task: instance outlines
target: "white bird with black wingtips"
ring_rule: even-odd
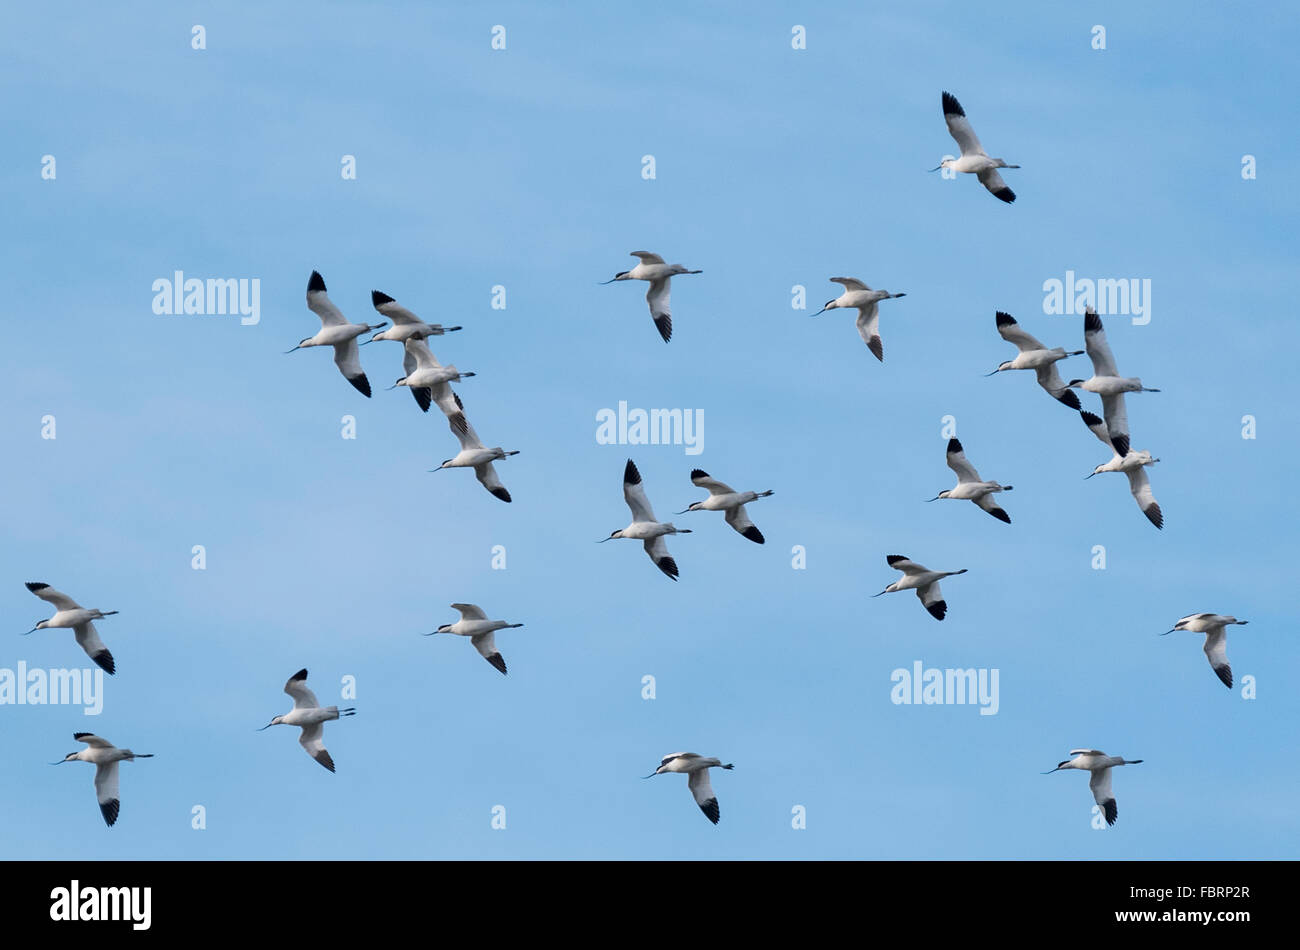
[[[710,495],[707,499],[693,503],[679,514],[695,511],[724,511],[726,523],[747,539],[759,544],[765,543],[764,536],[748,517],[745,505],[753,501],[773,494],[773,490],[737,492],[729,486],[713,478],[699,468],[691,471],[691,481],[697,486],[708,490]]]
[[[1162,510],[1154,497],[1145,467],[1161,461],[1146,450],[1129,450],[1123,456],[1117,451],[1109,436],[1109,429],[1104,421],[1091,412],[1083,411],[1081,417],[1088,428],[1098,439],[1112,451],[1112,458],[1106,463],[1096,466],[1093,472],[1084,478],[1090,478],[1097,474],[1122,471],[1128,477],[1131,492],[1139,507],[1151,523],[1159,529],[1163,526]]]
[[[1017,357],[1012,360],[1001,363],[988,377],[1004,371],[1017,370],[1034,370],[1039,384],[1052,397],[1072,409],[1081,410],[1077,395],[1062,381],[1055,363],[1070,356],[1081,355],[1086,351],[1067,351],[1061,347],[1047,349],[1038,339],[1026,332],[1011,315],[998,310],[995,315],[997,330],[1003,339],[1015,345],[1019,351]]]
[[[720,810],[710,782],[709,769],[716,767],[726,770],[733,770],[734,764],[723,764],[719,758],[705,758],[695,753],[677,753],[664,756],[655,772],[643,778],[652,778],[657,775],[668,773],[688,773],[688,786],[696,803],[708,819],[716,825],[720,818]]]
[[[462,433],[466,425],[462,404],[448,383],[477,375],[472,372],[461,373],[454,365],[442,366],[423,339],[411,338],[404,342],[405,352],[403,366],[406,374],[395,382],[394,387],[408,387],[422,410],[427,412],[431,404],[436,402],[448,420],[453,432]]]
[[[153,754],[134,753],[131,749],[119,749],[106,740],[91,733],[76,732],[73,739],[85,743],[87,747],[69,754],[57,764],[74,761],[88,762],[96,765],[94,783],[97,799],[103,818],[108,826],[114,826],[120,812],[119,762],[152,757]]]
[[[1055,768],[1044,774],[1051,774],[1056,771],[1070,769],[1086,770],[1090,772],[1090,787],[1096,803],[1102,810],[1108,825],[1113,825],[1117,819],[1117,804],[1112,792],[1111,771],[1113,767],[1140,763],[1144,760],[1127,760],[1118,756],[1109,756],[1099,750],[1093,749],[1073,749],[1069,753],[1076,758],[1063,761]]]
[[[1198,613],[1180,619],[1170,631],[1166,631],[1162,636],[1179,631],[1187,631],[1206,634],[1206,638],[1203,649],[1213,670],[1226,687],[1231,688],[1233,684],[1232,671],[1226,655],[1226,625],[1246,625],[1249,621],[1239,620],[1232,616],[1209,613]]]
[[[1161,390],[1144,387],[1140,378],[1127,378],[1119,376],[1114,358],[1106,338],[1103,325],[1093,308],[1088,306],[1085,315],[1085,346],[1094,368],[1094,375],[1088,379],[1075,379],[1066,384],[1071,388],[1077,388],[1100,395],[1109,438],[1116,453],[1122,457],[1128,454],[1130,442],[1124,392],[1157,392]]]
[[[392,323],[391,327],[372,336],[366,343],[381,341],[404,342],[410,339],[418,339],[423,340],[430,336],[438,336],[448,333],[461,330],[461,326],[444,327],[440,324],[428,324],[412,312],[399,304],[391,296],[376,290],[372,290],[372,304],[379,313],[389,318]]]
[[[933,171],[947,168],[959,173],[973,173],[989,192],[1004,202],[1011,203],[1015,201],[1016,195],[1005,183],[998,172],[999,168],[1019,168],[1020,166],[1006,163],[1003,159],[989,157],[977,137],[962,107],[956,98],[945,91],[941,97],[944,118],[950,134],[959,146],[962,155],[955,159],[945,159]]]
[[[503,502],[510,503],[513,499],[502,483],[492,462],[519,454],[519,450],[507,451],[500,447],[486,448],[471,424],[465,421],[463,431],[456,428],[456,420],[450,418],[449,422],[461,445],[461,451],[453,458],[443,461],[441,465],[432,471],[462,467],[472,467],[477,479],[489,493]]]
[[[93,661],[109,674],[115,674],[115,660],[99,636],[92,621],[117,614],[116,610],[105,612],[98,609],[84,609],[70,597],[41,582],[26,582],[27,589],[41,599],[53,605],[57,611],[50,619],[39,621],[34,628],[25,635],[47,628],[72,628],[76,641]]]
[[[623,487],[625,500],[631,512],[633,520],[626,528],[614,531],[605,541],[613,539],[629,539],[642,540],[647,554],[655,565],[670,579],[678,580],[679,572],[675,561],[669,554],[664,539],[666,535],[686,533],[692,533],[690,529],[678,529],[671,523],[659,523],[646,495],[639,471],[632,460],[628,459],[625,468]]]
[[[354,715],[356,711],[353,707],[341,709],[337,706],[321,707],[314,693],[306,684],[308,671],[304,668],[293,675],[285,684],[284,692],[294,700],[294,707],[289,713],[274,717],[269,724],[256,731],[262,731],[275,725],[283,724],[301,727],[299,742],[310,756],[330,772],[335,772],[335,765],[323,742],[323,723]]]
[[[967,459],[960,441],[952,437],[948,443],[946,458],[947,466],[958,476],[958,484],[952,489],[942,491],[934,498],[927,500],[953,499],[970,500],[979,507],[997,519],[1006,523],[1011,523],[1008,514],[998,505],[994,496],[998,493],[1013,490],[1013,486],[1003,486],[995,481],[986,481],[981,478],[975,468]]]
[[[641,261],[629,271],[620,272],[604,284],[626,280],[643,280],[651,282],[645,298],[656,327],[665,343],[669,342],[672,332],[672,324],[670,306],[670,280],[672,276],[700,274],[702,270],[691,270],[679,264],[667,265],[659,255],[643,251],[630,252]]]
[[[827,302],[813,317],[832,309],[857,309],[856,325],[861,338],[878,360],[883,362],[883,344],[879,332],[878,304],[881,300],[905,297],[906,293],[893,293],[883,290],[873,290],[859,279],[846,277],[833,277],[828,280],[845,286],[845,290],[839,297]]]
[[[511,623],[499,620],[489,620],[478,605],[457,603],[449,605],[461,614],[461,619],[455,623],[441,625],[437,630],[425,635],[450,634],[469,637],[473,646],[492,666],[503,674],[507,673],[506,663],[495,645],[494,631],[522,627],[523,623]]]
[[[319,272],[313,271],[310,278],[307,293],[307,305],[321,320],[322,328],[315,336],[304,339],[287,354],[303,348],[332,345],[335,352],[334,360],[344,377],[360,392],[367,397],[371,396],[370,384],[361,367],[357,337],[371,330],[380,329],[388,324],[382,323],[374,325],[349,323],[341,312],[328,298],[324,281]]]
[[[939,583],[941,579],[966,573],[967,569],[948,572],[932,571],[902,555],[889,555],[886,560],[891,567],[903,573],[903,577],[872,597],[877,597],[884,594],[906,590],[915,590],[925,609],[937,620],[942,621],[946,615],[947,606],[942,594]]]

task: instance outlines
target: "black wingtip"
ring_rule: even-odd
[[[1103,330],[1103,325],[1097,314],[1092,308],[1088,308],[1085,317],[1085,332],[1098,332]]]
[[[290,679],[290,682],[307,680],[308,674],[308,670],[304,668],[295,673]]]
[[[115,674],[115,662],[110,652],[106,649],[94,655],[92,658],[94,662],[111,675]]]
[[[718,803],[716,799],[711,799],[699,805],[702,811],[709,820],[714,824],[718,824],[720,817],[720,811]]]
[[[1111,440],[1112,444],[1117,454],[1122,458],[1129,453],[1130,445],[1130,439],[1128,435],[1112,435]]]
[[[1103,808],[1106,821],[1108,826],[1113,825],[1117,819],[1117,803],[1113,798],[1103,803]]]
[[[372,290],[372,303],[373,307],[377,308],[384,304],[394,302],[394,298],[382,292],[376,290]]]
[[[100,803],[101,812],[108,827],[110,827],[114,825],[118,817],[120,809],[120,802],[116,798],[107,802]]]
[[[410,389],[418,405],[423,412],[428,412],[432,403],[432,392],[429,388],[415,387]]]
[[[1158,504],[1154,504],[1143,510],[1146,516],[1157,529],[1163,529],[1163,516],[1160,508]]]
[[[1057,397],[1058,401],[1070,408],[1077,411],[1081,411],[1081,404],[1075,392],[1071,389],[1067,389],[1061,395]]]
[[[624,483],[629,484],[641,484],[641,477],[635,463],[629,458],[626,463],[624,477]]]
[[[945,618],[947,609],[946,602],[941,600],[925,606],[927,610],[936,620],[941,621]]]
[[[887,555],[887,562],[891,567],[899,561],[908,560],[907,556],[893,554],[895,555]]]
[[[368,398],[371,397],[371,389],[367,377],[363,374],[353,377],[347,377],[349,383],[356,389]]]
[[[1008,187],[1004,187],[992,193],[993,195],[1000,200],[1006,203],[1013,203],[1016,199],[1015,193]]]
[[[500,653],[495,653],[485,658],[489,663],[503,675],[507,674],[507,669],[506,664]]]
[[[665,314],[653,316],[655,324],[664,342],[666,343],[670,342],[672,331],[672,324],[671,317]]]
[[[1010,525],[1011,520],[1006,512],[1000,508],[993,508],[989,512],[994,518]]]
[[[948,92],[944,91],[941,98],[943,111],[945,115],[950,115],[965,116],[965,112],[956,98]]]
[[[507,503],[511,503],[512,499],[510,493],[503,487],[489,489],[491,494],[500,500]]]
[[[1088,411],[1081,411],[1080,414],[1087,427],[1091,428],[1102,424],[1102,420],[1097,416],[1095,414]]]
[[[679,576],[678,568],[674,559],[670,556],[666,556],[655,562],[663,573],[672,579],[677,580]]]
[[[946,450],[948,454],[961,453],[963,452],[963,448],[960,442],[957,438],[950,438],[948,445]]]
[[[1009,314],[998,310],[995,315],[996,319],[996,325],[1000,328],[1016,324],[1018,322]]]
[[[336,773],[335,765],[327,750],[323,750],[316,756],[312,757],[331,773]]]
[[[26,582],[25,585],[28,590],[34,593],[49,587],[49,584],[38,582]]]
[[[74,732],[73,736],[75,740],[79,740],[85,737],[93,735],[93,733],[87,732]]]
[[[759,544],[764,544],[765,540],[760,530],[755,525],[751,525],[742,533],[745,538]]]
[[[309,293],[314,292],[324,292],[326,288],[325,282],[318,271],[313,270],[310,277],[307,289]]]
[[[702,478],[706,478],[710,477],[707,472],[700,469],[693,469],[691,472],[690,477],[693,481]]]
[[[1224,666],[1213,669],[1227,688],[1232,688],[1233,684],[1233,678],[1230,666]]]

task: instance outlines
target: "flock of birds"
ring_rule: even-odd
[[[519,453],[485,445],[467,419],[462,398],[450,387],[476,375],[438,362],[427,341],[463,328],[427,323],[381,291],[372,291],[372,306],[387,321],[374,324],[350,322],[328,297],[323,277],[313,270],[307,288],[307,307],[320,318],[321,330],[289,351],[330,345],[343,378],[369,399],[372,389],[360,362],[360,346],[384,340],[403,345],[403,374],[391,388],[407,387],[424,413],[437,404],[461,450],[434,470],[471,467],[486,490],[504,503],[512,500],[492,464]],[[1011,370],[1034,370],[1039,385],[1054,399],[1081,415],[1084,424],[1112,453],[1091,475],[1124,472],[1140,509],[1157,529],[1164,522],[1145,469],[1159,460],[1146,450],[1132,451],[1124,394],[1153,391],[1139,379],[1120,376],[1099,316],[1089,307],[1084,318],[1084,349],[1047,348],[1008,313],[996,312],[996,331],[1019,352],[988,375]],[[665,538],[692,531],[657,519],[634,461],[626,460],[622,490],[632,521],[602,540],[640,540],[652,563],[672,581],[680,575]],[[987,155],[957,99],[945,91],[941,100],[946,125],[962,154],[936,167],[974,175],[993,196],[1009,204],[1016,199],[998,169],[1020,167]],[[356,709],[320,705],[302,668],[284,684],[294,708],[265,725],[299,726],[299,743],[325,770],[336,771],[323,739],[324,723],[356,714]],[[71,628],[84,652],[110,675],[116,671],[114,659],[93,624],[118,612],[84,608],[47,584],[31,582],[27,589],[55,607],[56,613],[33,629]],[[151,756],[117,748],[96,734],[74,733],[87,747],[62,759],[96,764],[95,790],[104,820],[112,827],[120,813],[118,763]],[[745,508],[773,491],[738,491],[696,468],[689,479],[709,495],[679,512],[722,511],[727,525],[753,543],[763,544],[765,539]],[[955,437],[947,444],[946,461],[958,483],[929,500],[968,500],[1004,524],[1012,521],[997,499],[1013,487],[982,478]],[[646,299],[654,325],[665,343],[671,339],[670,278],[703,273],[637,250],[638,265],[604,283],[638,279],[649,283]],[[878,304],[906,294],[875,290],[856,278],[834,277],[845,291],[819,310],[856,309],[858,333],[872,354],[883,363]],[[903,575],[875,596],[912,589],[933,618],[942,621],[948,612],[939,581],[968,571],[933,571],[904,555],[888,555],[887,564]],[[489,618],[479,605],[456,603],[460,618],[429,633],[465,636],[485,660],[504,675],[508,670],[494,638],[497,631],[523,625]],[[711,823],[717,824],[721,813],[708,774],[712,768],[730,770],[735,766],[693,752],[666,755],[652,774],[685,773],[694,800]],[[1141,763],[1091,749],[1076,749],[1051,772],[1072,769],[1089,771],[1092,795],[1110,825],[1118,813],[1110,782],[1113,767]],[[1229,689],[1234,681],[1226,654],[1226,626],[1247,623],[1230,616],[1202,612],[1181,618],[1169,632],[1188,631],[1205,634],[1204,650],[1215,673]],[[1085,352],[1093,362],[1093,376],[1064,382],[1055,364]],[[1096,394],[1101,398],[1102,417],[1083,409],[1075,390]],[[378,330],[362,344],[358,338]]]

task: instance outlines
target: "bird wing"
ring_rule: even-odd
[[[1095,801],[1103,810],[1108,824],[1113,824],[1117,817],[1117,806],[1112,792],[1111,773],[1112,769],[1108,767],[1091,771],[1090,785]]]
[[[495,668],[504,674],[507,672],[505,661],[496,648],[493,631],[471,637],[471,641],[479,653]]]
[[[428,389],[420,388],[412,391],[416,393],[424,393],[431,397],[431,401],[437,404],[446,417],[453,432],[459,434],[463,433],[468,425],[463,409],[463,405],[455,392],[451,389],[449,384],[444,382]]]
[[[1149,479],[1144,467],[1138,467],[1127,472],[1131,493],[1146,516],[1158,529],[1163,527],[1163,518],[1161,510],[1151,490]]]
[[[428,412],[432,399],[432,394],[430,388],[422,387],[408,387],[417,404],[423,412]],[[404,376],[408,377],[417,369],[418,363],[417,359],[409,350],[404,353],[403,362]]]
[[[660,767],[669,763],[669,762],[679,758],[686,759],[695,759],[700,757],[698,753],[683,752],[681,753],[675,753],[664,756],[661,760]]]
[[[97,800],[100,806],[102,815],[109,826],[114,824],[119,813],[120,805],[119,761],[114,761],[97,764],[94,782]]]
[[[99,636],[93,622],[86,621],[74,627],[74,635],[77,642],[90,657],[106,671],[111,674],[115,672],[115,666],[112,656]]]
[[[457,430],[453,427],[455,433],[461,446],[462,451],[484,448],[484,445],[471,424],[470,425],[466,418],[463,430]]]
[[[943,620],[946,614],[946,603],[943,598],[939,582],[935,581],[930,584],[916,589],[916,593],[926,610],[937,620]]]
[[[716,797],[711,786],[709,774],[710,769],[705,768],[690,773],[688,777],[688,786],[696,803],[712,823],[717,824],[720,816],[720,812]]]
[[[25,587],[39,598],[54,605],[59,610],[67,610],[80,609],[80,605],[68,596],[41,582],[27,582]]]
[[[1124,394],[1120,393],[1102,395],[1103,412],[1110,441],[1116,453],[1122,457],[1128,454],[1130,441]]]
[[[706,488],[711,495],[728,494],[734,493],[734,489],[718,480],[713,478],[701,470],[697,469],[691,472],[691,480],[696,486]]]
[[[1220,679],[1227,687],[1231,688],[1233,682],[1231,669],[1226,654],[1226,632],[1222,627],[1207,633],[1204,649],[1211,666]]]
[[[977,471],[965,456],[963,447],[958,439],[951,438],[948,444],[946,456],[946,464],[957,476],[960,483],[982,481]]]
[[[858,316],[856,320],[856,325],[859,333],[864,342],[879,361],[883,362],[883,345],[878,329],[878,301],[872,301],[858,309]]]
[[[1114,452],[1114,447],[1111,441],[1108,428],[1104,421],[1093,413],[1083,410],[1080,414],[1085,424],[1097,439]]]
[[[369,387],[359,357],[359,347],[355,337],[346,341],[334,345],[335,356],[334,361],[344,376],[357,388],[366,395],[370,396]]]
[[[412,312],[403,307],[390,297],[377,291],[372,291],[372,301],[374,308],[380,313],[389,318],[394,325],[415,325],[425,323]]]
[[[671,340],[672,326],[670,306],[670,280],[666,276],[650,282],[646,295],[646,299],[655,324],[665,342]]]
[[[925,573],[929,570],[921,565],[904,556],[898,555],[888,555],[887,560],[890,566],[906,575]]]
[[[1093,309],[1088,307],[1085,317],[1085,348],[1094,368],[1094,375],[1102,377],[1119,375],[1113,355],[1106,338],[1103,324]]]
[[[504,502],[511,502],[511,496],[501,481],[493,464],[491,461],[474,466],[474,470],[477,480],[483,485],[488,492]]]
[[[946,91],[942,93],[941,100],[944,116],[949,132],[960,148],[962,156],[986,154],[958,100]]]
[[[450,605],[454,609],[460,612],[462,619],[469,620],[487,620],[486,615],[480,607],[473,604],[455,603]]]
[[[677,580],[679,572],[674,559],[669,555],[663,535],[644,541],[643,547],[654,564],[664,573],[672,579]]]
[[[1009,314],[1000,311],[995,314],[997,330],[1003,339],[1015,345],[1020,352],[1029,352],[1046,349],[1040,341],[1023,329],[1019,323]]]
[[[1096,749],[1073,749],[1068,753],[1071,755],[1087,755],[1104,757],[1106,755],[1103,751]]]
[[[331,757],[325,747],[323,741],[323,723],[318,722],[302,726],[299,741],[310,756],[331,772],[335,772],[335,766]]]
[[[763,535],[748,517],[744,504],[726,511],[725,520],[731,527],[743,536],[757,543],[764,543]]]
[[[1010,520],[1009,515],[1000,507],[995,493],[991,492],[985,494],[974,500],[975,504],[999,520],[1009,524]]]
[[[829,281],[842,285],[848,290],[865,291],[869,291],[872,289],[862,281],[858,279],[849,277],[831,277]]]
[[[318,273],[313,272],[306,298],[309,309],[319,317],[323,327],[346,325],[348,321],[337,307],[328,298],[323,281]]]
[[[1007,203],[1015,202],[1015,194],[1005,183],[996,168],[988,168],[977,173],[977,178],[992,195]]]
[[[417,367],[422,369],[431,368],[435,369],[442,367],[425,341],[420,339],[411,338],[404,342],[407,355],[413,358]]]
[[[633,522],[658,522],[644,490],[640,474],[633,461],[629,459],[626,464],[623,485],[624,496],[632,515]]]
[[[294,699],[294,708],[317,708],[319,704],[313,691],[306,686],[307,671],[303,669],[297,673],[286,682],[284,692]]]
[[[630,252],[630,256],[637,257],[642,263],[651,264],[660,264],[664,263],[664,259],[660,256],[651,252],[641,251]]]
[[[87,744],[90,748],[101,748],[105,749],[114,748],[111,742],[91,733],[74,733],[74,739]]]

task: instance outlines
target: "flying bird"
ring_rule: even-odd
[[[1093,308],[1087,307],[1085,317],[1085,346],[1094,368],[1094,376],[1088,379],[1075,379],[1066,384],[1071,388],[1078,388],[1101,395],[1109,438],[1117,455],[1122,457],[1128,454],[1130,440],[1124,396],[1125,392],[1157,392],[1161,390],[1144,387],[1140,378],[1119,377],[1114,358],[1106,339],[1103,325]]]
[[[693,503],[686,509],[676,513],[681,514],[693,511],[725,511],[725,521],[742,536],[758,544],[763,544],[765,540],[761,532],[748,517],[745,505],[757,499],[772,495],[774,491],[752,492],[754,491],[738,492],[699,469],[693,469],[690,477],[694,485],[709,490],[709,498]]]
[[[950,134],[959,146],[962,155],[956,159],[945,159],[933,171],[948,168],[961,173],[973,173],[989,192],[1004,202],[1011,203],[1015,201],[1016,195],[1006,184],[998,172],[998,168],[1017,168],[1021,166],[1009,164],[1000,158],[990,158],[985,151],[957,99],[946,91],[941,96],[944,117]]]
[[[1206,634],[1206,638],[1203,649],[1213,670],[1226,687],[1231,688],[1233,684],[1233,677],[1226,653],[1226,625],[1246,625],[1249,621],[1239,620],[1232,616],[1207,613],[1198,613],[1180,619],[1171,630],[1161,636],[1178,631],[1188,631]]]
[[[454,419],[449,421],[461,445],[461,451],[453,458],[443,461],[439,467],[431,471],[461,467],[473,468],[477,479],[489,493],[506,503],[512,502],[511,493],[503,486],[492,462],[519,454],[518,450],[507,451],[500,447],[487,448],[467,420],[463,424],[463,430],[458,430]]]
[[[73,734],[75,740],[85,743],[87,747],[69,754],[55,765],[73,761],[81,761],[96,764],[94,783],[97,799],[103,818],[108,826],[113,826],[118,818],[120,807],[118,762],[153,757],[153,754],[134,753],[129,749],[119,749],[103,738],[87,732],[78,732]]]
[[[445,327],[440,324],[428,324],[413,313],[399,304],[390,296],[377,290],[372,290],[372,305],[382,315],[388,317],[392,324],[390,328],[377,333],[365,342],[370,343],[383,340],[397,342],[404,342],[411,339],[423,340],[430,336],[438,336],[451,332],[462,330],[460,326]]]
[[[489,663],[503,674],[507,673],[506,663],[495,645],[494,630],[523,627],[523,623],[513,623],[497,620],[488,620],[480,607],[472,604],[452,604],[451,608],[460,612],[462,618],[455,623],[442,625],[427,636],[443,633],[470,637],[472,644]]]
[[[605,541],[618,538],[642,540],[647,554],[655,565],[671,579],[678,580],[679,572],[675,561],[668,553],[664,537],[671,534],[692,533],[690,529],[678,529],[671,523],[659,523],[647,498],[639,471],[632,460],[627,459],[623,481],[624,497],[632,515],[632,521],[626,528],[614,531]]]
[[[670,773],[688,773],[688,786],[696,803],[708,819],[715,825],[719,822],[720,811],[716,797],[712,789],[708,769],[715,767],[730,770],[734,768],[734,764],[723,764],[719,758],[704,758],[695,753],[678,753],[665,756],[653,774],[643,777],[648,779],[660,774]]]
[[[471,372],[462,373],[453,365],[442,367],[424,340],[412,337],[405,341],[403,366],[406,375],[398,379],[394,385],[408,387],[422,410],[427,412],[432,403],[436,402],[447,418],[453,432],[463,433],[467,424],[463,411],[463,405],[448,383],[477,375]]]
[[[890,566],[903,573],[903,577],[872,597],[904,590],[914,589],[926,610],[937,620],[942,621],[945,617],[947,608],[938,582],[943,578],[967,573],[967,569],[950,572],[940,572],[932,571],[902,555],[889,555],[886,560]]]
[[[659,255],[644,251],[631,252],[640,262],[630,270],[618,273],[604,284],[625,280],[644,280],[650,282],[646,297],[652,318],[665,343],[669,342],[672,332],[672,324],[670,306],[670,278],[677,275],[700,274],[702,270],[690,270],[679,264],[667,265]]]
[[[1112,472],[1124,472],[1129,479],[1131,493],[1148,520],[1160,530],[1163,525],[1163,514],[1153,494],[1145,467],[1161,461],[1146,450],[1128,450],[1123,456],[1118,452],[1109,436],[1108,427],[1104,421],[1091,412],[1083,411],[1081,417],[1088,428],[1098,439],[1112,451],[1112,458],[1106,463],[1096,466],[1093,472],[1084,478],[1090,478],[1097,474]]]
[[[958,476],[958,483],[955,488],[943,491],[929,501],[944,499],[963,499],[971,501],[997,519],[1009,524],[1010,519],[1006,512],[998,505],[994,497],[996,493],[1013,490],[1013,486],[1003,486],[995,481],[984,481],[970,462],[966,458],[960,441],[952,437],[948,443],[946,458],[947,466]]]
[[[878,360],[883,362],[883,347],[878,328],[878,304],[881,300],[904,297],[905,293],[892,293],[883,290],[877,291],[870,288],[863,282],[855,278],[843,277],[833,277],[828,280],[845,286],[845,290],[839,297],[827,302],[813,317],[832,309],[857,309],[856,325],[861,338]]]
[[[357,337],[371,330],[380,329],[388,324],[382,323],[374,325],[349,323],[341,312],[328,298],[324,281],[319,272],[313,271],[309,280],[307,292],[307,305],[321,320],[322,328],[315,336],[304,339],[287,354],[302,348],[328,345],[333,346],[335,353],[334,361],[345,378],[360,392],[367,397],[371,397],[371,389],[360,363]]]
[[[355,708],[321,707],[314,693],[306,684],[308,672],[305,668],[296,673],[285,683],[284,692],[294,699],[294,707],[288,714],[274,717],[268,724],[257,731],[262,731],[275,725],[283,724],[301,727],[299,741],[308,754],[330,772],[335,772],[335,765],[323,742],[323,723],[356,714]]]
[[[1061,379],[1055,363],[1070,356],[1081,355],[1084,351],[1068,351],[1060,347],[1048,349],[1036,338],[1026,332],[1010,314],[998,310],[995,315],[997,330],[1003,339],[1015,345],[1019,352],[1015,359],[1001,363],[988,377],[1007,370],[1035,370],[1039,385],[1055,399],[1072,409],[1080,410],[1081,406],[1077,396]]]
[[[1059,770],[1072,769],[1086,770],[1091,773],[1090,788],[1097,804],[1103,811],[1108,825],[1113,825],[1117,818],[1117,804],[1112,792],[1111,779],[1111,768],[1131,764],[1139,764],[1144,760],[1129,760],[1116,756],[1108,756],[1103,752],[1093,749],[1073,749],[1069,753],[1076,758],[1063,761],[1045,775]]]
[[[25,635],[47,628],[73,628],[76,641],[93,661],[109,674],[115,674],[115,663],[111,654],[99,636],[92,621],[117,614],[116,610],[105,612],[98,609],[84,609],[68,596],[41,582],[27,582],[25,587],[39,598],[53,605],[57,611],[50,619],[38,621],[34,628]]]

